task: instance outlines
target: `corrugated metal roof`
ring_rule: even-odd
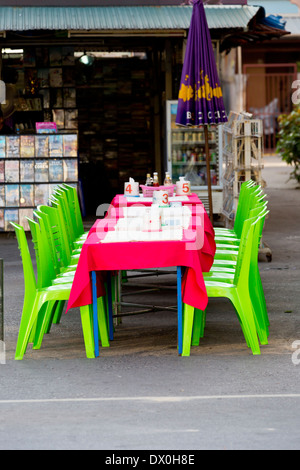
[[[52,30],[148,30],[164,30],[189,29],[192,11],[192,6],[155,6],[117,7],[0,7],[0,31]],[[205,8],[209,29],[245,28],[258,11],[259,7],[244,5],[207,5]]]
[[[293,14],[297,14],[298,10],[298,7],[295,2],[291,2],[287,0],[247,0],[247,4],[250,5],[256,5],[258,4],[265,9],[266,16],[271,15]]]

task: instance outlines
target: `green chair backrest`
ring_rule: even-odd
[[[251,235],[251,231],[253,235],[253,229],[251,229],[252,223],[256,219],[254,218],[250,218],[252,219],[247,219],[244,221],[242,233],[240,240],[239,248],[235,270],[234,283],[238,284],[242,270],[243,269],[245,269],[245,256],[246,250],[248,243],[249,238]],[[250,265],[250,260],[249,262],[249,267]]]
[[[254,217],[245,220],[240,241],[238,254],[235,272],[234,281],[235,284],[242,283],[247,283],[248,286],[250,271],[250,263],[253,255],[258,256],[258,251],[259,247],[258,242],[259,233],[258,230],[255,230],[257,224],[260,224],[262,218],[264,218],[267,212],[267,211],[264,207],[259,214]],[[262,227],[259,225],[259,229]]]
[[[263,194],[260,185],[253,185],[247,188],[243,198],[241,202],[241,206],[242,206],[240,211],[239,220],[235,223],[234,228],[238,237],[241,238],[243,228],[243,224],[246,219],[249,218],[249,214],[251,210],[256,207],[256,206],[263,196]]]
[[[24,296],[24,302],[26,302],[26,298],[30,298],[35,294],[37,285],[33,265],[29,248],[24,228],[18,224],[11,222],[10,223],[14,228],[22,261],[23,270],[24,278],[25,291]]]
[[[250,259],[251,264],[251,268],[255,268],[254,269],[258,267],[258,253],[262,236],[266,215],[270,212],[266,209],[261,212],[261,213],[258,218],[258,220],[255,228],[253,245],[253,249],[251,253],[251,261]],[[255,248],[254,243],[256,243],[257,247],[257,251]]]
[[[234,230],[237,231],[237,227],[239,226],[241,218],[243,221],[245,218],[244,214],[245,206],[245,202],[244,204],[245,198],[246,198],[248,193],[248,189],[249,189],[255,185],[254,181],[250,180],[246,181],[241,184],[238,202],[235,218],[234,226]]]
[[[84,229],[82,217],[79,200],[77,190],[77,188],[64,183],[63,186],[65,187],[68,192],[68,198],[70,202],[74,209],[77,224],[78,230],[78,236],[80,236],[84,233]]]
[[[241,186],[242,194],[238,204],[237,216],[235,220],[234,229],[236,233],[240,239],[242,231],[244,221],[249,217],[249,212],[251,205],[253,201],[253,195],[257,191],[258,187],[255,183],[254,185],[251,179],[251,185],[249,181],[248,184],[249,185]]]
[[[51,202],[55,197],[55,200],[59,200],[63,197],[63,202],[64,210],[68,210],[69,214],[69,222],[71,222],[74,233],[73,237],[77,238],[81,236],[84,232],[84,228],[82,218],[79,201],[76,188],[69,185],[66,184],[57,186],[55,190],[52,195]]]
[[[76,238],[73,227],[72,220],[71,215],[70,217],[70,212],[65,200],[65,195],[61,195],[55,194],[56,195],[52,195],[50,199],[52,207],[54,207],[58,210],[61,223],[65,227],[65,231],[67,235],[68,242],[71,250],[72,250],[74,241]]]
[[[249,217],[256,217],[260,216],[264,211],[265,215],[261,221],[259,223],[260,229],[259,233],[258,246],[260,246],[260,242],[261,240],[264,222],[266,215],[270,212],[267,210],[267,206],[268,202],[266,201],[264,201],[260,203],[254,208],[250,211]]]
[[[83,224],[82,219],[76,188],[66,185],[58,188],[53,195],[56,197],[63,194],[65,202],[69,211],[72,224],[74,232],[76,238],[80,237],[84,232]]]
[[[46,227],[48,227],[49,233],[53,238],[54,243],[55,247],[55,251],[58,264],[61,267],[65,267],[70,264],[71,256],[71,252],[66,232],[65,225],[61,223],[60,215],[58,210],[53,207],[41,205],[42,206],[38,206],[38,214],[45,219],[43,219]],[[53,246],[53,243],[49,243],[50,246]]]
[[[50,286],[52,281],[56,276],[55,269],[54,271],[53,261],[47,237],[45,231],[43,234],[39,224],[33,220],[29,218],[27,218],[29,224],[36,256],[38,277],[37,284],[37,288],[44,288]]]
[[[75,215],[73,209],[70,204],[66,190],[62,188],[58,188],[53,194],[53,196],[52,200],[54,200],[57,204],[57,202],[62,205],[62,208],[64,212],[66,221],[69,226],[70,235],[71,239],[75,240],[78,237],[77,232],[76,220]]]
[[[34,220],[36,220],[40,226],[41,232],[43,238],[48,241],[48,245],[45,246],[49,249],[54,271],[56,275],[60,274],[62,266],[64,266],[60,258],[59,250],[58,252],[57,247],[57,236],[55,240],[54,238],[51,226],[48,215],[42,212],[38,209],[33,212],[34,216]]]

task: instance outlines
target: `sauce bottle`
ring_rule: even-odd
[[[159,173],[155,172],[153,174],[153,185],[154,187],[158,187],[159,185],[158,174]]]

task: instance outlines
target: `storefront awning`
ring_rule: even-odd
[[[106,31],[125,32],[134,31],[138,32],[147,31],[151,32],[160,31],[184,31],[189,28],[193,6],[185,5],[183,6],[129,6],[119,7],[115,6],[109,7],[0,7],[0,32],[14,31],[49,30],[89,31],[108,32]],[[245,29],[260,7],[244,5],[206,5],[205,8],[209,29]]]

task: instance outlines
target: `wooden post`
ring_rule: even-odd
[[[213,209],[212,196],[211,183],[210,162],[209,142],[208,139],[208,126],[204,124],[205,144],[206,163],[207,175],[208,196],[209,200],[209,215],[212,225],[213,223]]]

